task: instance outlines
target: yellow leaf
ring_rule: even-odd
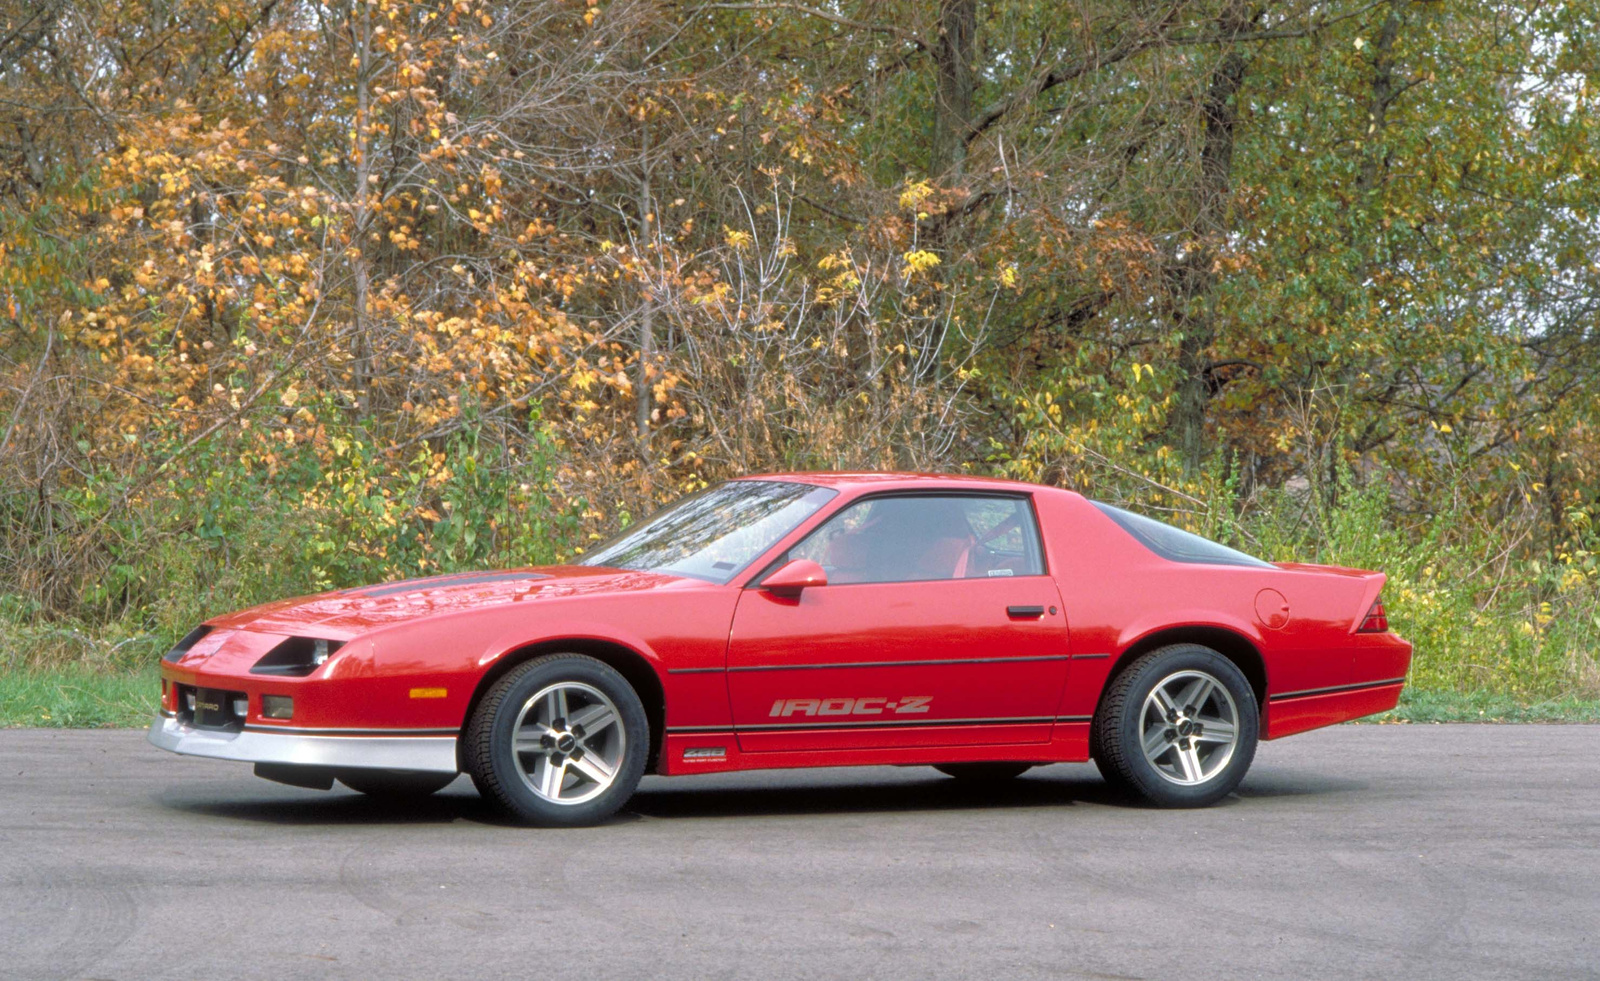
[[[911,250],[902,255],[905,265],[902,272],[907,277],[927,270],[939,265],[941,261],[938,255],[926,250]]]

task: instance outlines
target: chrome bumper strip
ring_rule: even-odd
[[[180,754],[246,762],[458,773],[455,735],[446,734],[423,736],[341,735],[264,732],[252,728],[235,733],[201,729],[181,724],[176,718],[162,716],[154,719],[148,732],[147,741],[161,749]]]

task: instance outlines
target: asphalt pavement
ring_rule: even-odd
[[[170,757],[129,731],[0,730],[0,979],[390,978],[653,979],[1500,978],[1600,978],[1600,726],[1367,726],[1343,726],[1263,745],[1238,795],[1207,811],[1156,811],[1111,795],[1091,765],[1043,767],[998,790],[972,790],[925,768],[860,768],[647,779],[625,813],[605,827],[535,831],[501,824],[464,778],[422,805],[398,813],[353,793],[304,791],[255,779],[246,765]]]

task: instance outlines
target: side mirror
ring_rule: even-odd
[[[815,562],[807,559],[795,559],[784,565],[763,580],[760,587],[776,595],[790,597],[798,596],[805,588],[827,585],[827,576],[822,567]]]

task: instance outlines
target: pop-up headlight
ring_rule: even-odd
[[[298,677],[309,675],[324,663],[342,646],[342,642],[315,638],[293,637],[285,640],[273,648],[251,668],[251,673]]]

